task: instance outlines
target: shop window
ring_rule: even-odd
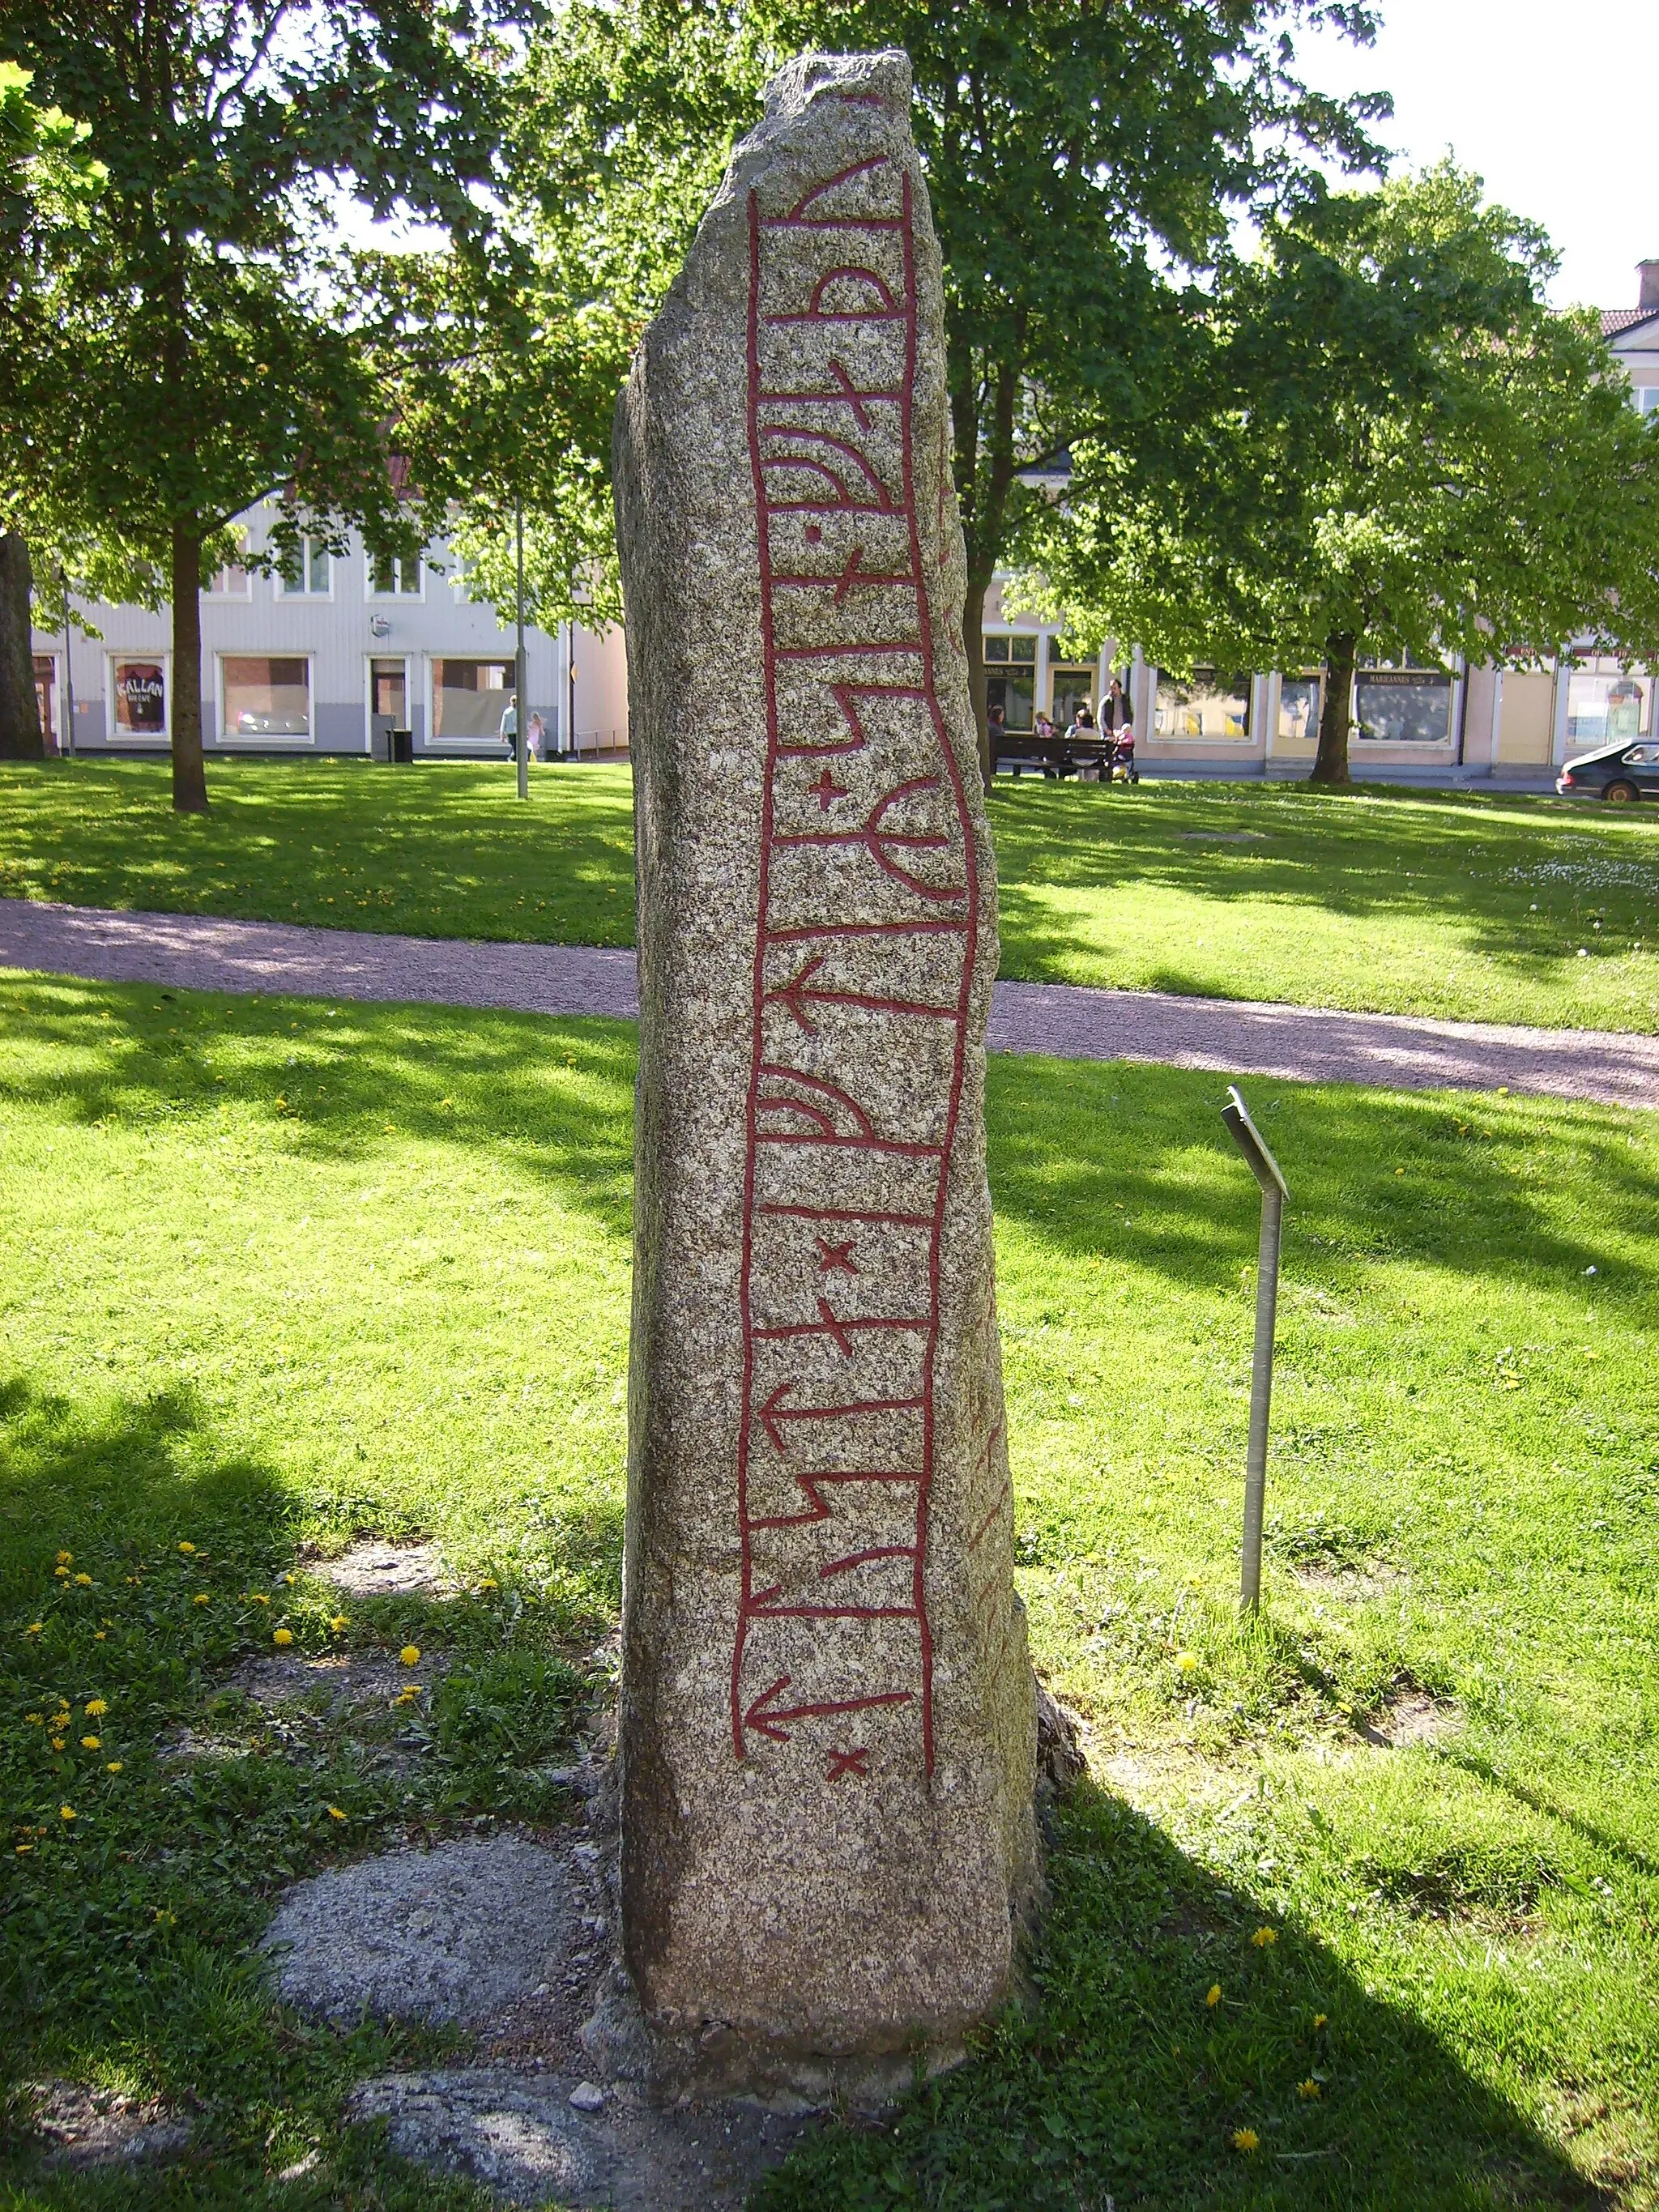
[[[223,734],[230,738],[308,738],[312,732],[310,662],[303,657],[226,656],[221,659]]]
[[[986,634],[982,638],[983,657],[986,664],[988,709],[1002,711],[1003,726],[1009,731],[1029,732],[1034,727],[1036,637],[1030,635]]]
[[[445,659],[433,661],[434,738],[440,742],[498,738],[513,688],[513,661]]]
[[[1571,743],[1615,742],[1649,734],[1652,728],[1652,678],[1620,669],[1603,659],[1570,672],[1568,681],[1567,737]]]
[[[1153,722],[1154,735],[1162,741],[1237,742],[1249,738],[1251,681],[1248,674],[1221,672],[1212,667],[1197,667],[1188,683],[1161,675],[1158,685]]]
[[[399,556],[376,555],[372,556],[370,572],[372,593],[380,597],[421,597],[422,593],[422,564],[418,557],[406,560]]]
[[[1280,686],[1277,735],[1281,742],[1301,744],[1316,743],[1322,709],[1322,679],[1316,675],[1282,678]]]
[[[1354,723],[1358,737],[1364,741],[1389,744],[1438,744],[1450,742],[1455,681],[1449,672],[1427,668],[1407,656],[1401,665],[1376,665],[1361,667],[1355,679]]]
[[[283,597],[329,597],[331,592],[331,561],[327,547],[319,539],[308,534],[301,537],[296,547],[284,556],[280,574],[281,592]]]
[[[116,738],[164,738],[168,730],[166,665],[157,659],[112,659],[109,664],[112,725]]]

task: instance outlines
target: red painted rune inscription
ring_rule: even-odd
[[[936,625],[927,582],[944,566],[945,487],[926,501],[933,539],[925,568],[914,414],[919,336],[911,184],[901,166],[878,155],[822,180],[783,210],[749,203],[748,433],[758,526],[768,746],[761,826],[740,1292],[744,1371],[737,1481],[743,1577],[731,1673],[731,1727],[738,1759],[805,1757],[821,1777],[851,1783],[906,1766],[932,1772],[933,1641],[927,1595],[942,1222],[963,1087],[980,897],[969,808],[936,687]]]

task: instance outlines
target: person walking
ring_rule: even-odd
[[[527,741],[531,757],[538,762],[545,761],[546,755],[546,731],[544,719],[540,712],[533,712],[530,717],[527,731]]]
[[[512,749],[515,750],[518,729],[517,697],[516,693],[508,695],[507,704],[501,720],[499,735]]]

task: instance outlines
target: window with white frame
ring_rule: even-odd
[[[279,580],[283,597],[328,597],[331,595],[331,559],[325,544],[307,533],[301,538],[297,546],[283,557]]]
[[[376,597],[422,597],[422,563],[418,557],[406,559],[400,556],[371,555],[369,560],[369,585],[371,595]]]
[[[1632,394],[1632,403],[1638,413],[1646,416],[1659,410],[1659,386],[1633,386]]]
[[[304,656],[225,655],[221,657],[222,732],[226,738],[255,740],[269,738],[307,738],[312,735],[310,661]]]
[[[216,571],[208,582],[207,590],[210,596],[246,599],[251,596],[250,575],[248,570],[239,563],[230,563]]]
[[[111,707],[112,734],[115,741],[163,739],[169,734],[167,664],[166,656],[110,656],[106,659]]]

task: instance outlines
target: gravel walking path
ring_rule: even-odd
[[[1241,1076],[1358,1083],[1387,1087],[1523,1091],[1642,1107],[1659,1107],[1659,1038],[1616,1033],[1479,1024],[1069,986],[1001,981],[997,986],[988,1042],[994,1050],[1079,1059],[1143,1060]],[[635,957],[629,950],[420,939],[206,917],[109,911],[0,899],[0,965],[89,978],[220,991],[497,1007],[552,1015],[636,1016]]]

